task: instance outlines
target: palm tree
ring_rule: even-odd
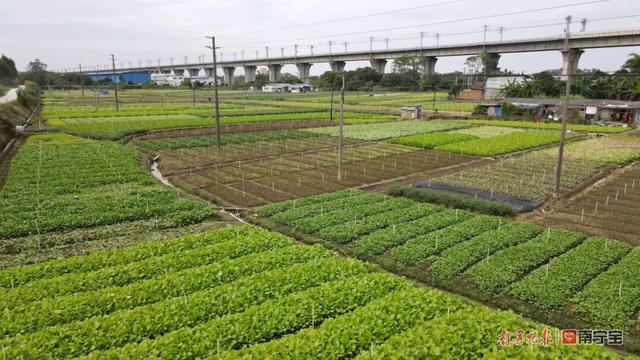
[[[631,53],[626,61],[623,66],[623,69],[625,69],[631,73],[640,73],[640,54],[636,53]]]

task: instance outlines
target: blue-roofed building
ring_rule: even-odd
[[[151,80],[151,76],[150,73],[142,71],[132,71],[130,72],[116,73],[116,81],[120,83],[129,83],[140,84],[145,83]],[[98,80],[110,79],[113,83],[113,74],[101,74],[95,75],[95,74],[90,76],[90,78],[95,81]]]

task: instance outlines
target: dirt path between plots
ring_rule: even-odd
[[[336,126],[338,122],[327,120],[294,120],[290,121],[279,121],[267,122],[245,123],[221,125],[221,133],[236,133],[279,130],[296,129]],[[174,129],[168,130],[156,131],[141,135],[136,135],[125,138],[122,142],[125,144],[135,140],[145,140],[184,137],[203,136],[215,134],[215,128],[211,127],[204,127],[200,128]]]

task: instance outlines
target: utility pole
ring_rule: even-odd
[[[245,50],[243,50],[245,49],[241,50],[241,60],[244,61],[244,56]]]
[[[298,45],[296,44],[294,44],[294,57],[297,58],[298,52]]]
[[[81,96],[83,100],[85,96],[84,95],[83,81],[82,66],[83,65],[79,64],[80,80]]]
[[[419,46],[422,51],[423,46],[423,42],[424,32],[420,32],[419,35]]]
[[[115,103],[117,113],[119,111],[118,92],[118,81],[116,77],[115,62],[115,58],[113,54],[111,54],[112,64],[112,69],[113,79],[115,86]]]
[[[281,57],[284,58],[284,47],[281,47]]]
[[[218,151],[221,147],[220,121],[219,112],[219,106],[218,87],[217,68],[216,49],[215,40],[215,36],[208,36],[207,38],[211,39],[211,46],[206,46],[212,50],[213,64],[214,91],[214,107],[215,111],[214,111],[216,126],[216,138]]]
[[[92,84],[94,99],[94,110],[98,111],[97,110],[97,99],[96,84],[96,80],[92,79]]]
[[[369,38],[370,46],[370,53],[372,53],[373,49],[373,42],[374,38],[372,37]]]
[[[584,32],[586,31],[587,19],[585,18],[584,17],[581,21],[581,31],[579,32]]]
[[[343,131],[344,123],[344,110],[345,88],[345,73],[343,69],[342,74],[342,84],[340,98],[340,112],[339,135],[339,148],[338,171],[338,181],[341,181],[343,178],[342,164],[343,160],[344,146],[344,135]]]
[[[498,28],[500,41],[501,42],[503,41],[503,37],[504,27],[502,26]]]
[[[567,54],[568,58],[569,66],[567,66],[567,73],[563,74],[566,78],[565,98],[563,108],[563,115],[559,146],[557,166],[556,165],[555,184],[554,191],[556,196],[560,195],[561,176],[562,174],[563,156],[566,133],[567,125],[568,124],[569,100],[571,88],[571,76],[570,72],[572,71],[570,63],[572,59],[570,54]],[[563,50],[569,52],[570,24],[571,26],[572,16],[567,16],[566,21],[565,38]]]
[[[348,43],[346,42],[343,43],[344,47],[344,52],[347,53],[347,49]]]
[[[333,121],[333,114],[334,96],[334,90],[336,81],[335,76],[334,76],[332,81],[330,97],[330,121]]]
[[[385,38],[386,50],[387,52],[389,49],[389,38]]]
[[[436,41],[436,47],[439,47],[440,37],[440,33],[436,33],[435,35]]]
[[[265,47],[266,51],[266,57],[268,60],[269,56],[269,46],[267,46]]]
[[[192,107],[196,108],[195,107],[196,99],[195,90],[195,86],[194,81],[191,81],[192,93]]]
[[[329,41],[328,43],[329,55],[331,55],[332,49],[332,47],[333,41]]]
[[[483,25],[483,52],[485,51],[486,41],[488,26],[489,25]]]
[[[310,45],[310,55],[313,56],[313,53],[314,45]]]

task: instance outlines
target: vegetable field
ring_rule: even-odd
[[[438,335],[438,345],[442,352],[462,352],[474,356],[488,355],[503,356],[514,350],[499,348],[495,340],[503,327],[558,334],[556,329],[524,319],[509,312],[493,311],[432,289],[427,289],[378,271],[371,265],[341,257],[321,246],[296,245],[293,240],[282,235],[247,226],[232,226],[215,231],[121,249],[0,271],[0,280],[5,290],[0,297],[4,310],[0,318],[3,335],[0,345],[6,358],[66,358],[70,357],[146,359],[150,357],[162,359],[221,358],[226,359],[271,357],[294,359],[314,357],[403,357],[410,348],[394,344],[418,342],[424,336],[423,329]],[[578,358],[616,358],[615,354],[596,346],[565,347],[554,342],[546,346],[521,347],[519,354],[548,357],[571,356]],[[472,323],[477,332],[450,331],[451,327]],[[417,346],[416,351],[427,351],[430,346]]]
[[[451,121],[431,121],[409,120],[405,121],[371,124],[363,124],[344,126],[344,136],[349,139],[366,140],[378,140],[401,136],[455,129],[465,127],[465,125]],[[309,130],[320,134],[338,136],[338,128],[318,128]]]
[[[130,149],[111,142],[88,140],[64,134],[42,134],[29,137],[13,160],[6,184],[0,191],[0,240],[6,244],[21,236],[36,236],[73,229],[94,227],[142,220],[153,221],[156,227],[172,227],[196,223],[216,215],[213,211],[197,202],[183,198],[175,192],[159,185],[143,167],[140,156]],[[11,247],[7,246],[4,251],[12,252]]]
[[[478,125],[499,126],[518,128],[536,129],[543,130],[560,130],[561,126],[560,122],[552,123],[545,123],[526,121],[514,121],[492,120],[466,120],[465,123]],[[611,134],[627,132],[630,129],[621,127],[608,127],[596,125],[592,125],[568,124],[568,130],[586,133],[613,133]]]
[[[548,150],[539,150],[521,156],[498,160],[491,164],[473,169],[464,170],[448,176],[435,179],[432,181],[469,188],[510,195],[526,199],[537,200],[543,200],[553,193],[554,187],[554,174],[557,156],[552,156]],[[575,158],[564,162],[561,186],[561,192],[567,192],[574,188],[577,184],[590,178],[603,165],[591,160]]]
[[[337,193],[267,205],[257,210],[257,222],[265,224],[280,223],[307,234],[331,247],[360,258],[374,261],[389,269],[422,281],[502,306],[511,306],[515,303],[521,303],[531,309],[532,316],[539,316],[539,311],[558,311],[558,326],[571,326],[573,320],[560,314],[568,314],[592,325],[607,328],[621,328],[631,332],[640,310],[640,301],[636,300],[638,275],[629,273],[637,262],[638,254],[624,243],[603,238],[589,237],[581,233],[507,220],[503,218],[478,215],[465,211],[418,203],[408,200],[351,190]],[[621,283],[625,303],[618,303],[618,293],[612,290]],[[601,314],[598,309],[611,309]]]
[[[476,102],[449,101],[447,93],[349,92],[345,99],[344,139],[338,139],[339,97],[323,91],[295,94],[221,89],[219,99],[222,127],[214,127],[211,89],[123,89],[119,93],[120,109],[116,111],[112,89],[84,97],[77,91],[47,91],[41,116],[23,131],[6,157],[0,161],[0,359],[442,359],[620,359],[629,353],[640,354],[640,253],[637,248],[640,219],[640,143],[636,134],[624,128],[571,124],[565,151],[560,197],[552,197],[560,124],[488,120],[446,120],[470,117]],[[624,344],[565,346],[561,329],[614,329],[624,331]],[[400,106],[417,105],[443,112],[442,120],[409,120],[400,118]]]
[[[95,117],[66,119],[66,118],[50,120],[47,124],[70,133],[101,139],[119,139],[129,135],[144,133],[155,130],[201,127],[212,127],[215,122],[210,113],[205,116],[200,116],[185,114],[168,115]],[[259,115],[246,115],[246,110],[242,109],[241,114],[236,116],[221,116],[221,124],[237,124],[263,122],[272,122],[296,120],[297,121],[328,120],[330,115],[326,112],[276,112]],[[398,118],[392,116],[352,113],[346,113],[345,118],[347,123],[363,123],[394,120]]]
[[[288,138],[292,133],[286,135],[262,133],[253,137],[249,133],[228,138],[247,141],[228,144],[218,151],[215,146],[190,147],[195,143],[201,145],[212,144],[207,140],[201,142],[196,138],[155,140],[136,143],[136,145],[160,148],[149,153],[160,158],[159,166],[163,174],[174,184],[201,197],[220,203],[243,207],[261,206],[267,203],[339,190],[349,187],[360,186],[450,166],[460,165],[475,159],[465,155],[440,153],[391,144],[367,142],[346,139],[343,160],[343,178],[338,181],[338,146],[336,137],[322,136],[304,131],[305,136]],[[163,150],[182,145],[186,147]]]
[[[640,166],[636,165],[617,172],[603,182],[595,185],[573,199],[558,205],[550,212],[539,217],[535,221],[545,224],[570,228],[586,232],[595,235],[603,235],[629,242],[634,245],[640,245]]]

